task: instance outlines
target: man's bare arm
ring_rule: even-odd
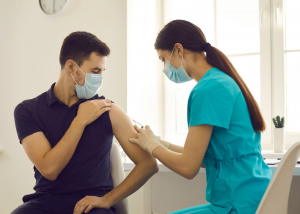
[[[99,117],[103,113],[109,110],[109,107],[104,106],[111,106],[110,101],[102,100],[97,100],[95,101],[87,101],[79,105],[79,109],[77,115],[73,120],[69,128],[59,142],[52,148],[49,142],[45,136],[43,132],[37,132],[26,137],[21,142],[24,148],[27,155],[32,162],[43,176],[49,180],[54,181],[61,172],[66,166],[69,162],[73,155],[77,147],[79,141],[86,126],[87,125]]]
[[[22,141],[22,144],[28,157],[44,177],[52,181],[56,180],[58,175],[66,166],[73,155],[85,127],[82,123],[75,118],[71,124],[69,128],[61,140],[57,143],[55,147],[51,148],[50,144],[43,132],[37,132],[24,138]]]
[[[112,125],[114,135],[117,139],[125,152],[128,156],[136,165],[134,168],[121,184],[108,193],[104,197],[108,202],[112,206],[122,200],[133,193],[146,183],[147,180],[155,174],[158,170],[156,159],[137,145],[130,143],[128,139],[131,138],[137,138],[137,134],[130,119],[124,111],[118,106],[114,104],[111,109],[109,113]]]

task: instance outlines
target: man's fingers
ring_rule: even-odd
[[[110,106],[113,104],[110,102],[106,102],[104,101],[103,103],[103,101],[99,103],[100,108],[101,107]]]
[[[100,108],[104,107],[105,106],[111,106],[113,103],[109,100],[102,99],[100,100],[93,100],[91,101],[95,102],[96,105]]]
[[[146,124],[145,129],[150,129],[150,127],[151,126],[147,125]]]
[[[110,110],[110,107],[102,107],[104,108],[100,109],[99,113],[100,115],[104,113],[105,112]]]
[[[110,100],[106,100],[106,103],[111,104],[115,104]]]
[[[129,141],[132,143],[138,144],[136,143],[138,143],[138,139],[130,138],[129,137]]]
[[[77,210],[76,214],[79,213],[77,214],[82,214],[84,211],[87,206],[88,208],[88,205],[83,205],[85,204],[81,205],[79,209]]]
[[[112,106],[112,103],[105,103],[104,106]]]
[[[83,213],[85,209],[88,205],[85,205],[81,206],[81,207],[78,213],[81,214]]]
[[[79,203],[82,199],[79,201],[78,201],[74,208],[73,213],[76,213],[80,206],[80,203]]]
[[[87,213],[94,207],[90,204],[86,209],[84,212],[85,213]]]

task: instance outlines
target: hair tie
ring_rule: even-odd
[[[209,43],[207,43],[203,45],[201,49],[201,50],[206,52],[208,47],[212,45]]]

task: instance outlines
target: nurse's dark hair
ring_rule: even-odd
[[[202,49],[207,42],[205,37],[203,33],[199,27],[190,22],[183,20],[174,20],[165,25],[164,27],[159,33],[156,39],[154,46],[156,50],[165,50],[172,51],[176,43],[180,43],[183,47],[183,48],[196,53],[203,53],[203,49]],[[257,132],[263,132],[266,128],[266,126],[258,105],[256,101],[251,93],[249,89],[239,74],[224,53],[212,46],[206,46],[206,59],[209,64],[219,69],[228,75],[233,78],[240,88],[243,94],[247,104],[252,124],[253,129]]]
[[[108,46],[94,35],[90,33],[82,31],[78,31],[72,33],[65,38],[62,45],[59,58],[61,69],[63,69],[67,60],[71,59],[75,61],[78,65],[79,66],[81,66],[84,61],[89,59],[90,55],[92,52],[96,52],[97,55],[102,56],[107,56],[110,54],[110,50]]]

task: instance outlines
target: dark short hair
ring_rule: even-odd
[[[74,60],[78,65],[79,66],[81,66],[84,61],[89,59],[91,53],[94,52],[101,56],[107,56],[110,54],[110,50],[108,46],[94,35],[90,33],[82,31],[78,31],[72,33],[64,39],[61,49],[60,54],[59,61],[60,59],[61,70],[65,65],[66,61],[70,59]]]

